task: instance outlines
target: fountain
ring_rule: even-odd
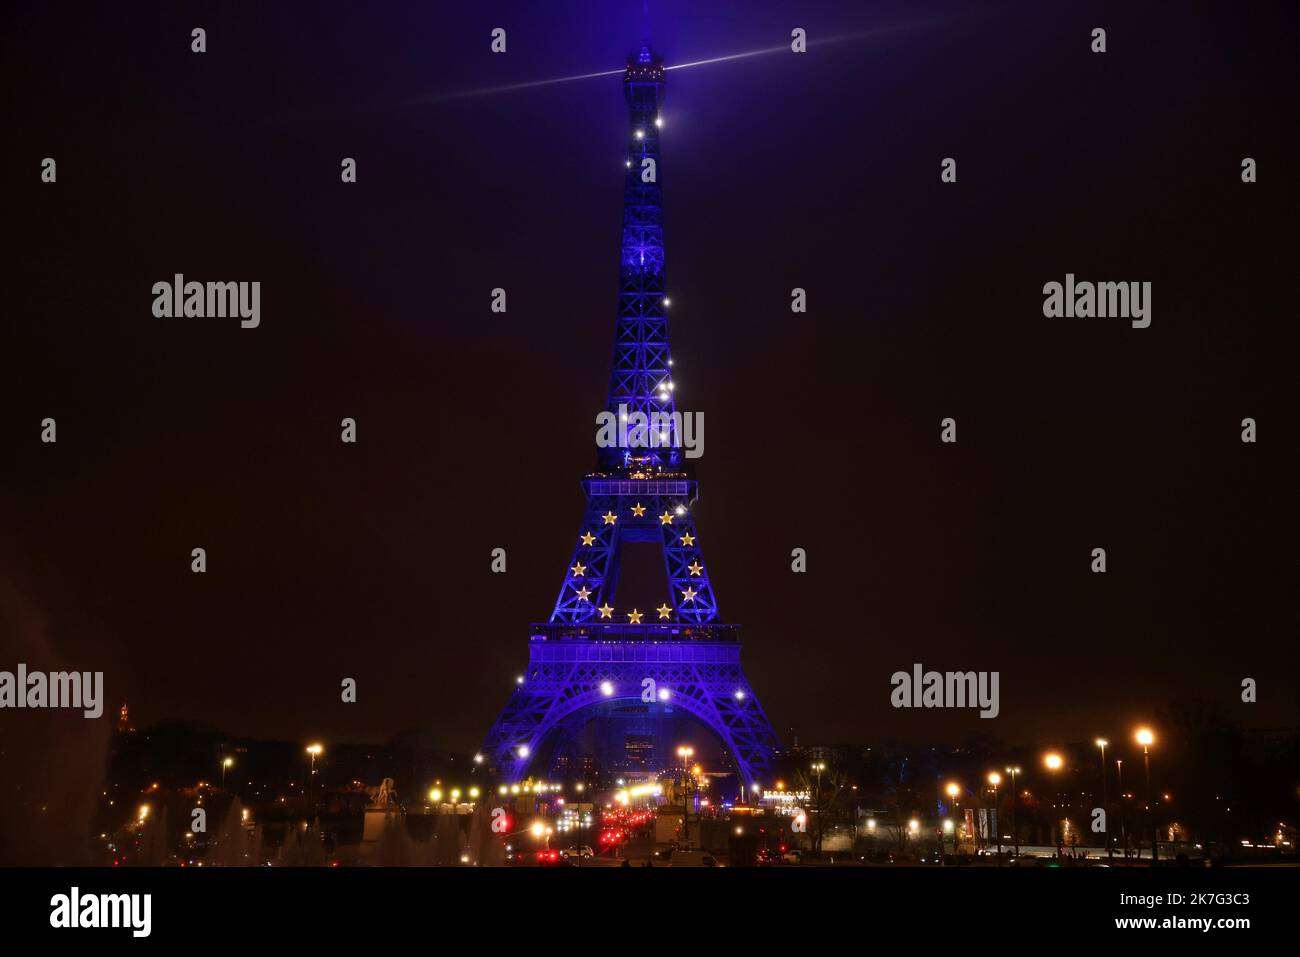
[[[246,866],[251,863],[249,852],[249,833],[244,821],[245,813],[239,798],[235,797],[231,802],[224,817],[213,844],[209,849],[204,863],[211,866]]]

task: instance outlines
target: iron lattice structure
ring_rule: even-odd
[[[662,195],[659,173],[659,114],[664,88],[664,66],[646,45],[629,63],[623,80],[630,121],[621,251],[619,305],[607,410],[617,418],[646,416],[660,436],[656,447],[622,445],[600,449],[598,471],[585,477],[586,514],[549,624],[533,625],[528,669],[487,737],[480,754],[507,784],[525,777],[543,742],[554,732],[578,722],[605,703],[641,698],[649,686],[656,702],[685,711],[716,733],[748,787],[771,767],[779,742],[741,668],[739,626],[722,624],[692,515],[698,487],[680,452],[665,297]],[[669,594],[657,609],[620,609],[616,602],[622,544],[629,542],[658,542],[662,548]]]

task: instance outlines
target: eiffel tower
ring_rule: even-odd
[[[607,412],[627,441],[601,445],[597,470],[582,480],[589,504],[549,623],[532,625],[528,667],[477,755],[507,783],[524,779],[542,747],[599,715],[603,706],[622,702],[643,704],[655,715],[669,718],[679,708],[715,733],[748,789],[771,768],[778,740],[741,668],[739,626],[721,623],[692,514],[698,487],[681,447],[682,423],[675,411],[665,289],[661,189],[658,166],[664,72],[662,61],[645,43],[627,65],[622,85],[631,112],[622,233],[619,304]],[[660,543],[670,594],[657,609],[620,608],[616,603],[622,545],[633,542]]]

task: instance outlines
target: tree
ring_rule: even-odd
[[[813,854],[820,855],[827,823],[849,820],[853,791],[848,778],[841,770],[829,768],[819,773],[801,770],[797,771],[795,777],[796,790],[810,795],[805,807],[809,817],[809,833]]]

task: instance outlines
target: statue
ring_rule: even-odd
[[[364,812],[361,843],[359,849],[359,860],[363,863],[410,863],[410,840],[406,833],[403,808],[395,801],[394,782],[392,778],[384,778],[378,786],[364,788],[370,800]],[[400,833],[394,828],[400,828]]]
[[[370,798],[370,807],[386,808],[394,804],[394,782],[392,778],[384,778],[378,786],[366,788],[366,792]]]

